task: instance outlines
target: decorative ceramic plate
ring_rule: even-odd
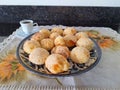
[[[61,73],[57,74],[53,74],[49,72],[45,66],[46,65],[36,65],[30,62],[28,56],[29,56],[25,51],[24,53],[23,46],[23,45],[25,41],[30,39],[33,34],[30,35],[21,41],[17,48],[17,53],[16,51],[17,57],[18,59],[21,64],[28,70],[35,73],[41,75],[39,76],[52,77],[61,77],[72,76],[81,74],[86,72],[90,70],[97,65],[100,60],[102,53],[100,48],[96,41],[91,38],[91,39],[94,43],[94,47],[93,48],[90,52],[90,57],[88,62],[83,64],[79,64],[72,62],[72,61],[71,59],[67,59],[70,64],[70,69],[68,71]]]

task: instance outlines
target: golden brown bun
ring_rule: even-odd
[[[54,43],[56,46],[61,45],[65,45],[65,41],[63,37],[61,36],[60,36],[56,37],[56,39],[54,41]]]
[[[68,48],[69,47],[63,46],[57,46],[53,48],[51,52],[51,53],[60,54],[64,56],[66,58],[68,58],[70,56],[70,52]]]
[[[41,40],[41,47],[47,50],[51,50],[54,46],[54,41],[52,39],[48,38]]]
[[[88,38],[88,36],[86,32],[79,32],[74,35],[78,38],[76,39],[78,39],[86,37]]]
[[[41,47],[40,43],[36,41],[32,40],[28,40],[24,43],[23,48],[23,49],[26,53],[30,54],[35,48]]]
[[[55,32],[54,32],[50,34],[50,38],[54,40],[59,36],[60,36],[60,34]]]
[[[39,32],[44,35],[45,38],[48,38],[50,35],[50,31],[47,29],[41,29]]]
[[[34,40],[39,42],[43,39],[45,38],[43,34],[39,32],[35,33],[31,38],[31,40]]]
[[[30,61],[35,64],[40,65],[44,64],[45,62],[45,61],[49,55],[49,52],[46,50],[42,48],[37,48],[33,50],[29,56],[29,61]]]
[[[59,27],[56,27],[52,28],[51,32],[54,33],[55,32],[61,34],[59,35],[63,35],[63,29]]]
[[[87,48],[88,50],[92,50],[94,45],[93,41],[89,38],[81,38],[77,41],[76,45],[78,46]]]
[[[63,37],[65,38],[64,39],[67,47],[72,47],[76,45],[77,39],[75,36],[71,35],[67,35]]]
[[[89,59],[90,58],[90,54],[89,50],[85,49],[87,48],[81,47],[76,47],[74,48],[73,48],[70,54],[71,60],[76,63],[83,64],[81,63],[86,63]]]
[[[75,35],[77,31],[76,30],[74,27],[68,27],[64,30],[63,35]]]
[[[45,65],[46,67],[51,73],[56,74],[66,71],[68,71],[68,70],[70,66],[70,65],[64,56],[57,54],[50,54],[52,55],[48,56],[47,60],[45,61]]]

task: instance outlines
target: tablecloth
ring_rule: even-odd
[[[23,75],[19,78],[14,79],[10,80],[7,82],[0,82],[0,88],[1,90],[5,89],[14,90],[12,89],[19,90],[30,90],[37,89],[35,90],[42,89],[47,90],[49,89],[54,90],[52,89],[58,90],[62,90],[60,89],[67,90],[84,90],[82,89],[89,90],[102,90],[100,89],[115,90],[120,89],[120,77],[119,79],[120,73],[120,48],[118,44],[116,47],[110,48],[102,48],[102,57],[100,61],[94,68],[87,72],[80,75],[68,77],[52,78],[47,78],[39,76],[26,70]],[[16,52],[16,49],[21,40],[27,36],[27,35],[22,34],[21,28],[18,28],[18,29],[6,39],[1,43],[0,44],[0,62],[7,54],[11,53]],[[80,27],[75,27],[76,29],[81,31],[90,30],[95,30],[99,32],[103,35],[106,35],[112,37],[117,41],[119,42],[120,40],[120,34],[119,34],[114,30],[110,28],[106,27],[86,27],[78,26]],[[53,25],[49,26],[40,26],[34,27],[34,31],[32,32],[35,32],[41,29],[41,28],[45,28],[50,29],[56,26],[57,25]],[[66,28],[66,26],[58,25],[57,26],[64,28]]]

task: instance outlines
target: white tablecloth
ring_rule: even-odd
[[[11,87],[11,90],[14,89],[18,90],[18,89],[22,90],[24,89],[31,90],[35,89],[37,90],[41,88],[42,88],[45,90],[49,89],[62,90],[60,89],[67,90],[74,90],[72,89],[78,90],[78,88],[80,89],[93,90],[108,89],[106,90],[120,89],[120,77],[119,79],[120,73],[120,47],[118,50],[106,49],[102,49],[102,57],[99,63],[91,70],[83,74],[72,77],[57,78],[57,79],[44,78],[33,74],[31,72],[27,71],[26,78],[20,82],[16,81],[5,84],[0,84],[0,89],[4,89],[9,87],[9,90]],[[28,35],[23,35],[21,32],[21,28],[19,28],[11,35],[6,39],[5,39],[3,43],[0,44],[0,54],[3,55],[4,58],[5,54],[4,52],[8,52],[11,49],[17,47],[17,46],[22,39]],[[77,29],[82,31],[87,30],[96,30],[100,32],[101,34],[111,36],[115,38],[116,40],[120,41],[120,35],[115,31],[110,28],[100,27],[74,27]],[[49,29],[55,26],[55,25],[51,26],[42,26],[34,27],[34,32],[38,31],[39,29],[44,27]],[[60,24],[60,27],[65,28],[65,26],[61,26]],[[59,81],[59,82],[57,81],[58,79]]]
[[[0,42],[1,42],[8,36],[0,36]]]

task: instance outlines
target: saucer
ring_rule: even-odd
[[[17,37],[24,38],[28,36],[33,33],[37,32],[39,29],[38,27],[34,27],[32,32],[28,34],[24,33],[21,27],[19,27],[16,31],[15,33]]]

